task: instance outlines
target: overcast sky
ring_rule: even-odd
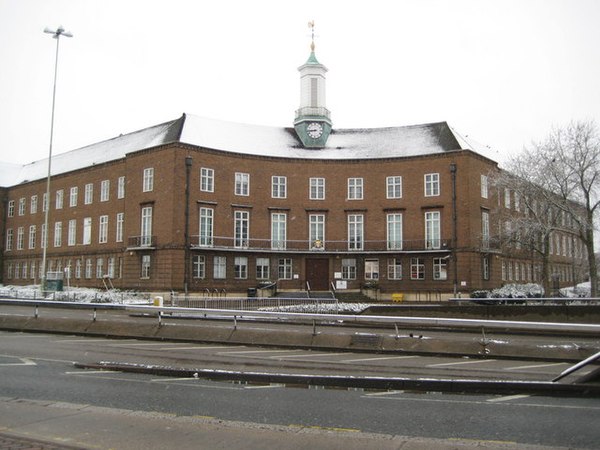
[[[498,161],[547,135],[551,127],[580,119],[600,121],[600,1],[596,0],[341,0],[292,1],[272,0],[0,0],[0,161],[26,163],[48,156],[54,60],[56,41],[42,29],[62,25],[75,36],[61,39],[55,128],[54,153],[60,153],[179,117],[183,113],[259,125],[292,126],[295,110],[299,105],[299,81],[297,69],[309,57],[310,33],[307,23],[314,19],[316,26],[316,53],[319,61],[328,67],[327,102],[335,128],[398,126],[443,121],[478,146],[489,146],[486,155]]]

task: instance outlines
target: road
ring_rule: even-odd
[[[59,335],[0,332],[0,390],[4,406],[11,405],[13,411],[18,409],[14,399],[22,399],[23,403],[35,401],[53,402],[90,407],[163,414],[165,418],[203,418],[207,420],[258,424],[262,427],[295,427],[353,433],[355,439],[368,433],[389,436],[403,436],[443,440],[451,445],[454,439],[489,443],[495,441],[576,448],[596,448],[600,438],[600,403],[599,399],[476,395],[328,389],[305,389],[275,385],[244,385],[189,378],[175,379],[145,374],[82,370],[73,367],[73,361],[110,361],[205,365],[214,360],[229,361],[229,367],[257,367],[261,364],[289,367],[300,362],[318,371],[340,366],[371,366],[376,370],[408,370],[411,366],[440,371],[518,372],[522,376],[546,379],[565,368],[558,363],[476,360],[451,358],[413,357],[391,359],[390,355],[340,352],[313,352],[288,349],[260,348],[93,338]],[[102,443],[86,441],[94,433],[78,434],[78,443],[85,448],[105,448]],[[111,437],[122,443],[118,448],[138,448],[123,444],[136,427],[130,427]],[[53,436],[68,440],[77,428],[53,430]],[[168,442],[159,443],[153,434],[154,442],[140,448],[170,448]],[[9,423],[10,408],[0,408],[0,423]],[[9,427],[9,431],[29,430],[32,424],[20,423]],[[119,419],[124,423],[133,418],[128,413]],[[384,448],[368,440],[375,445],[371,447],[363,442],[363,448]],[[143,443],[144,436],[137,436],[136,442]]]

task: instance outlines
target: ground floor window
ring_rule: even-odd
[[[147,254],[146,255],[142,255],[141,274],[141,278],[146,278],[144,279],[150,278],[151,264],[151,255]]]
[[[433,280],[447,280],[447,258],[433,258]]]
[[[215,256],[213,259],[213,279],[226,279],[226,256]]]
[[[425,270],[424,260],[423,258],[413,257],[411,260],[411,280],[425,280],[424,268]]]
[[[235,257],[234,262],[234,275],[236,279],[247,279],[248,275],[248,257]]]
[[[261,257],[262,258],[256,258],[256,278],[260,280],[265,280],[270,278],[270,262],[269,258],[265,258]]]
[[[290,258],[281,258],[279,259],[278,268],[278,278],[281,279],[292,279],[292,259]]]
[[[400,258],[388,258],[388,279],[393,280],[402,280],[402,262]]]
[[[367,259],[365,262],[365,279],[368,280],[378,280],[379,278],[379,260],[375,259]]]
[[[490,263],[489,256],[485,255],[487,256],[483,256],[482,261],[482,276],[483,280],[489,280],[490,278]]]
[[[351,280],[356,279],[356,258],[347,258],[342,260],[342,278],[347,280]]]
[[[203,279],[205,278],[205,256],[203,255],[196,255],[192,257],[193,272],[193,276],[194,278]]]

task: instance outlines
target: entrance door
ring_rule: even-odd
[[[311,290],[318,291],[329,291],[329,260],[321,258],[306,258],[306,278],[310,285]]]

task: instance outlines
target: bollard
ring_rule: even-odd
[[[399,337],[399,331],[397,323],[394,324],[396,333],[395,339],[399,339],[400,335]]]

